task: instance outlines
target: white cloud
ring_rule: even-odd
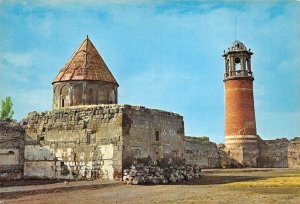
[[[35,60],[34,54],[29,52],[23,53],[9,52],[7,53],[3,53],[3,60],[4,60],[8,63],[13,66],[25,68],[32,65]]]

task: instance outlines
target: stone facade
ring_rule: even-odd
[[[93,81],[68,81],[66,82],[58,82],[53,84],[53,109],[57,110],[65,107],[74,106],[84,105],[99,104],[117,104],[117,85],[112,83]]]
[[[20,179],[23,173],[24,155],[24,131],[22,127],[15,121],[0,121],[0,179]]]
[[[227,153],[229,154],[231,158],[233,158],[237,161],[243,165],[241,166],[250,167],[257,167],[259,166],[258,163],[260,156],[259,151],[260,153],[259,146],[257,143],[241,143],[239,144],[232,145],[228,146],[226,143],[227,150],[228,149]]]
[[[288,151],[288,167],[293,168],[300,168],[300,137],[297,137],[290,141]]]
[[[220,162],[221,168],[241,168],[246,167],[234,158],[231,156],[229,148],[228,148],[223,144],[219,144],[218,146],[218,150],[220,158]]]
[[[276,168],[299,168],[300,166],[300,138],[298,137],[297,137],[289,141],[287,138],[283,138],[272,140],[261,140],[259,144],[260,150],[260,154],[259,167]]]
[[[220,163],[220,157],[217,145],[215,143],[211,142],[210,142],[208,137],[194,137],[186,136],[185,139],[185,162],[186,164],[197,165],[202,168],[219,168],[221,164]]]
[[[24,177],[71,179],[95,179],[100,178],[117,179],[122,177],[122,168],[128,167],[135,162],[146,162],[153,161],[161,165],[174,164],[181,163],[184,155],[183,142],[184,129],[182,116],[178,114],[141,107],[125,105],[98,105],[73,108],[50,112],[38,113],[35,112],[29,113],[27,118],[23,122],[26,134],[25,162]]]
[[[184,164],[189,165],[196,165],[202,168],[238,168],[246,166],[231,156],[230,149],[223,145],[217,145],[205,137],[183,137],[184,131],[182,116],[173,113],[127,105],[100,105],[42,113],[32,112],[21,122],[22,126],[15,122],[0,121],[0,179],[18,179],[24,176],[24,178],[77,179],[121,179],[123,169],[130,168],[132,164],[146,164],[167,169],[171,166]],[[274,140],[260,141],[259,146],[260,150],[259,167],[271,168],[275,167],[279,168],[283,167],[300,168],[300,139],[296,138],[290,141],[284,138]],[[25,131],[26,133],[26,144],[24,149]]]
[[[229,148],[223,144],[217,145],[209,140],[207,137],[185,137],[185,164],[198,165],[202,168],[236,168],[251,167],[251,163],[244,163],[240,161],[252,161],[258,165],[252,167],[271,168],[300,168],[300,138],[295,138],[290,140],[283,138],[272,140],[263,140],[259,138],[258,146],[248,145],[235,146],[237,148]],[[251,157],[251,155],[255,155],[255,157]]]

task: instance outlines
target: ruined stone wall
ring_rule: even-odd
[[[221,164],[220,163],[220,157],[216,143],[210,142],[208,137],[192,137],[186,136],[185,139],[184,143],[185,149],[185,163],[188,164],[193,165],[197,165],[202,168],[219,168]]]
[[[104,178],[113,179],[122,172],[122,140],[122,109],[117,105],[102,105],[98,106],[93,106],[77,108],[72,108],[58,111],[41,113],[31,112],[23,122],[26,133],[25,166],[24,177],[71,179],[89,179]]]
[[[180,163],[183,161],[184,153],[184,146],[183,142],[184,132],[184,128],[183,117],[177,114],[153,109],[148,109],[144,107],[125,106],[123,112],[123,136],[124,140],[123,163],[126,168],[134,162],[132,161],[146,163],[152,161],[156,162],[160,165],[163,166],[171,164]]]
[[[184,151],[183,148],[183,137],[184,133],[183,118],[177,114],[136,106],[122,105],[94,105],[66,109],[57,111],[40,113],[34,112],[30,113],[26,119],[22,122],[26,132],[25,164],[24,177],[71,179],[93,179],[102,178],[115,179],[122,178],[122,168],[130,165],[137,161],[154,161],[163,164],[168,163],[175,163],[182,160]]]
[[[300,168],[300,137],[297,137],[290,141],[288,149],[288,166],[291,168]]]
[[[0,121],[0,179],[20,179],[23,173],[24,153],[24,132],[21,126],[15,121]]]
[[[283,139],[267,140],[261,140],[259,143],[260,154],[259,167],[276,168],[281,168],[288,167],[288,149],[290,141],[285,138],[281,138]]]

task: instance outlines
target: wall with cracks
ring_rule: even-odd
[[[4,120],[6,121],[0,121],[0,179],[20,179],[23,173],[24,155],[24,129],[15,121]]]
[[[70,179],[122,179],[122,169],[136,162],[154,162],[158,164],[163,165],[182,162],[183,158],[183,137],[184,133],[183,120],[182,116],[177,114],[138,106],[120,105],[96,105],[72,108],[57,111],[40,113],[34,112],[28,114],[27,118],[22,121],[26,136],[24,176],[28,178],[47,178]]]

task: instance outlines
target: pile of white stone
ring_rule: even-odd
[[[158,166],[148,166],[142,163],[137,163],[139,164],[134,164],[129,167],[131,168],[125,169],[123,171],[123,182],[127,184],[135,184],[133,185],[142,184],[157,184],[164,183],[162,184],[172,183],[191,180],[192,179],[199,178],[200,176],[201,170],[198,166],[186,165],[176,166],[172,166],[164,168],[162,168]]]

